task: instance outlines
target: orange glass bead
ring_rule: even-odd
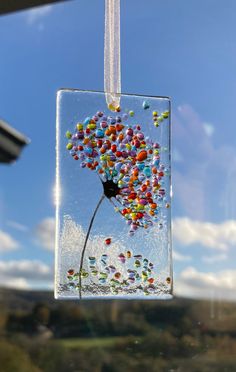
[[[131,251],[127,251],[126,254],[127,258],[131,258],[132,254]]]
[[[116,127],[111,125],[110,125],[108,129],[110,132],[110,134],[116,134]]]
[[[120,130],[121,132],[124,127],[124,125],[120,124],[116,124],[115,128],[116,126],[116,131],[120,132]]]
[[[156,209],[157,205],[156,203],[151,203],[153,204],[150,204],[151,209]]]
[[[118,137],[114,134],[113,133],[110,137],[111,141],[115,142],[117,138]]]
[[[124,134],[122,132],[118,137],[119,141],[121,142],[124,138]]]
[[[136,158],[137,158],[138,161],[144,161],[147,157],[147,151],[145,150],[143,150],[139,152]]]

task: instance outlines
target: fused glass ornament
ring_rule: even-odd
[[[149,97],[121,94],[119,107],[107,106],[104,92],[87,91],[63,89],[57,93],[57,153],[56,198],[57,209],[56,216],[56,254],[55,297],[61,299],[72,298],[76,299],[101,298],[143,299],[167,299],[172,297],[171,217],[170,176],[170,100],[166,97]]]

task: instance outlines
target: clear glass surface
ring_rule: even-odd
[[[107,108],[105,93],[86,91],[62,89],[57,95],[57,222],[55,298],[105,298],[164,299],[172,297],[171,223],[170,214],[170,100],[165,97],[149,97],[121,94],[120,108]]]

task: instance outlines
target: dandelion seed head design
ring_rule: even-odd
[[[104,194],[109,200],[113,199],[116,203],[116,209],[125,220],[129,226],[129,234],[132,235],[140,228],[148,229],[156,222],[158,222],[158,216],[163,204],[166,192],[162,184],[162,179],[165,175],[165,165],[160,163],[160,155],[161,147],[159,143],[151,141],[152,139],[144,135],[140,124],[130,125],[128,122],[130,117],[134,117],[134,112],[130,111],[122,115],[106,116],[103,112],[99,111],[93,116],[87,117],[81,122],[77,123],[74,132],[67,131],[66,136],[69,141],[67,145],[67,149],[74,160],[79,161],[82,168],[87,168],[98,173],[103,185]],[[153,111],[153,123],[157,128],[162,121],[169,117],[169,112],[166,111],[159,115],[157,111]],[[144,109],[148,108],[146,103]]]

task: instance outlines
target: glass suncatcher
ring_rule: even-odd
[[[171,222],[170,211],[170,100],[166,97],[149,97],[121,94],[120,107],[107,107],[105,93],[63,89],[57,93],[57,179],[56,192],[57,198],[56,267],[55,298],[105,298],[140,299],[144,298],[161,299],[172,298]]]

